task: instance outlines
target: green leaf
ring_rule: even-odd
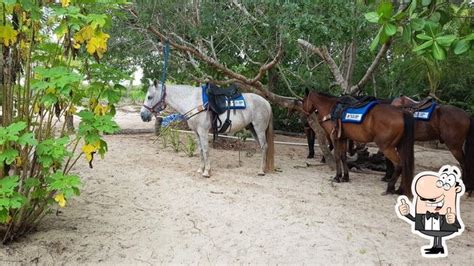
[[[472,33],[468,35],[463,38],[465,40],[469,41],[474,40],[474,33]]]
[[[8,196],[12,194],[13,193],[15,188],[19,185],[18,180],[19,182],[19,177],[17,176],[7,176],[7,177],[0,179],[0,196],[8,195]]]
[[[469,41],[468,41],[465,39],[458,41],[454,47],[454,52],[457,56],[458,55],[462,54],[469,50],[470,46]]]
[[[432,37],[427,35],[423,33],[419,33],[421,34],[417,34],[416,36],[418,39],[425,40],[430,40],[434,39]]]
[[[381,17],[387,20],[390,18],[391,18],[393,10],[393,6],[391,2],[389,1],[382,1],[377,9],[377,12],[380,16]]]
[[[396,26],[390,23],[388,23],[384,25],[384,29],[385,33],[387,36],[391,36],[395,35],[395,34],[397,30]]]
[[[1,153],[0,154],[0,162],[4,162],[8,165],[12,164],[16,157],[17,157],[19,153],[17,150],[10,148],[8,148]]]
[[[28,132],[19,137],[18,141],[17,141],[20,145],[24,145],[28,144],[32,146],[36,146],[37,144],[37,140],[35,138],[33,133],[32,132]]]
[[[380,38],[381,33],[383,28],[381,28],[372,42],[370,46],[370,51],[374,51],[378,44],[379,44]]]
[[[413,49],[413,52],[417,52],[428,48],[432,46],[434,42],[433,40],[429,40],[424,43],[418,46]]]
[[[406,24],[408,25],[403,26],[403,32],[402,37],[405,42],[410,42],[410,41],[412,37],[411,27],[410,24]]]
[[[420,18],[415,18],[410,21],[410,24],[413,30],[418,31],[423,29],[425,25],[425,20],[424,20]]]
[[[437,43],[443,46],[449,46],[456,40],[457,36],[455,35],[443,35],[445,36],[436,37],[436,39],[435,39]]]
[[[431,4],[431,0],[422,0],[421,2],[423,6],[427,6]]]
[[[369,12],[364,15],[366,19],[367,20],[372,23],[377,23],[379,20],[379,16],[377,12]]]
[[[434,42],[433,49],[433,57],[437,60],[444,60],[446,56],[446,53],[443,47],[436,42]]]
[[[12,134],[17,134],[21,131],[25,129],[27,125],[25,122],[21,121],[21,122],[14,123],[7,127],[7,128],[11,135]]]
[[[441,17],[441,14],[439,12],[435,12],[430,16],[430,20],[435,22],[439,22]]]

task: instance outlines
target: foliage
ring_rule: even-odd
[[[284,77],[296,95],[303,96],[305,88],[315,89],[337,95],[343,91],[333,84],[333,76],[318,57],[299,47],[296,40],[302,38],[318,46],[326,45],[338,66],[346,64],[344,54],[351,41],[357,46],[352,80],[360,80],[375,57],[374,49],[390,38],[395,40],[376,71],[372,81],[364,87],[364,93],[384,97],[394,97],[402,93],[410,96],[424,97],[436,89],[436,96],[443,100],[467,109],[471,108],[474,92],[468,89],[474,85],[470,74],[472,67],[472,48],[458,56],[455,51],[458,44],[458,54],[467,42],[460,42],[472,34],[472,9],[467,9],[465,3],[440,1],[411,1],[412,6],[399,13],[398,1],[346,1],[342,0],[288,1],[238,1],[246,12],[230,1],[134,1],[133,5],[140,17],[136,19],[128,15],[128,10],[114,17],[108,56],[112,65],[127,71],[142,67],[144,75],[143,82],[159,77],[163,62],[161,52],[161,40],[149,34],[139,25],[152,25],[174,38],[181,44],[197,48],[232,70],[247,77],[255,76],[261,64],[267,61],[269,57],[275,54],[277,39],[281,37],[285,55],[280,62],[262,81],[273,93],[286,96],[295,96],[284,82]],[[219,80],[227,79],[225,74],[189,55],[172,50],[168,69],[169,79],[175,83],[197,83],[208,77]],[[413,49],[424,43],[416,35],[423,34],[433,36],[427,27],[419,28],[418,21],[439,21],[439,30],[434,36],[444,44],[451,42],[450,35],[456,36],[449,47],[441,45],[447,57],[441,61],[433,59],[433,46],[413,53]],[[301,131],[302,127],[297,116],[290,116],[286,110],[273,106],[276,129]]]
[[[75,1],[63,0],[59,3],[55,1],[10,0],[3,1],[1,11],[0,48],[2,52],[2,125],[0,129],[0,230],[4,244],[32,230],[54,206],[65,207],[70,198],[80,193],[81,182],[79,176],[71,173],[78,160],[84,156],[91,167],[94,154],[104,155],[107,150],[107,144],[103,138],[103,133],[112,133],[118,130],[118,125],[112,120],[118,102],[124,89],[118,82],[128,77],[120,71],[113,69],[99,61],[107,50],[109,35],[105,32],[110,25],[112,11],[120,7],[125,1],[101,1],[97,0]],[[76,115],[81,119],[78,132],[68,136],[63,117]]]
[[[180,143],[181,145],[180,137],[180,133],[178,130],[171,128],[171,129],[169,132],[169,140],[172,147],[173,151],[177,153],[178,152],[180,151]]]
[[[243,129],[235,134],[235,135],[239,140],[238,151],[239,165],[240,167],[242,162],[241,159],[241,151],[243,143],[245,143],[247,139],[248,138],[252,136],[251,132],[249,130]]]
[[[195,140],[191,135],[187,135],[186,137],[186,141],[183,145],[183,150],[187,156],[192,157],[193,157],[195,152],[197,148],[197,144]]]
[[[378,6],[376,11],[369,12],[364,15],[369,22],[377,23],[381,26],[378,33],[372,42],[371,47],[372,51],[379,44],[387,42],[392,36],[397,38],[412,48],[412,52],[421,57],[427,70],[426,74],[430,89],[431,94],[435,95],[436,91],[441,83],[443,66],[439,62],[451,56],[463,56],[472,57],[474,54],[474,37],[472,17],[474,10],[469,7],[468,1],[464,1],[458,5],[446,1],[430,0],[413,0],[397,12],[393,12],[393,6],[391,2],[387,1],[382,1]]]

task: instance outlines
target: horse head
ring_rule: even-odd
[[[149,122],[152,118],[152,114],[156,115],[158,113],[163,110],[165,94],[163,90],[163,86],[155,80],[152,85],[150,85],[147,91],[142,108],[140,114],[141,117],[144,122]]]

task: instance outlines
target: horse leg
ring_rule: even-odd
[[[392,162],[392,161],[387,158],[385,158],[386,169],[385,176],[380,180],[387,182],[390,180],[393,175],[394,171],[394,166]]]
[[[202,153],[204,164],[204,169],[202,173],[202,176],[208,178],[210,177],[210,172],[211,168],[210,166],[209,149],[208,134],[206,130],[202,129],[197,131],[200,138]]]
[[[258,129],[254,128],[255,134],[256,132],[258,142],[260,145],[260,146],[262,153],[262,158],[260,171],[258,173],[259,176],[264,176],[265,174],[265,164],[266,166],[268,144],[267,143],[265,131],[267,129]]]
[[[333,142],[334,144],[335,152],[334,152],[336,164],[336,175],[333,179],[333,181],[338,182],[338,183],[341,182],[342,173],[341,168],[341,141],[339,140],[334,140]]]
[[[203,153],[203,148],[202,148],[200,135],[196,132],[195,133],[197,138],[197,142],[199,150],[200,157],[201,163],[201,164],[197,171],[198,174],[202,174],[204,170],[205,166],[205,163]]]
[[[315,153],[314,148],[315,138],[315,134],[313,130],[309,127],[305,127],[305,132],[307,139],[308,148],[309,152],[307,157],[308,159],[313,158],[314,158]]]
[[[388,194],[392,194],[396,193],[395,189],[395,185],[402,171],[401,162],[398,153],[395,148],[391,147],[393,148],[387,148],[383,150],[383,152],[387,159],[388,159],[392,162],[394,169],[393,174],[389,181],[387,185],[387,189],[385,193],[383,193],[384,195]]]
[[[458,162],[460,164],[461,168],[464,168],[464,158],[463,145],[455,145],[451,143],[445,142],[447,147]]]
[[[342,163],[344,174],[342,178],[342,182],[349,182],[349,169],[347,163],[347,147],[348,141],[346,140],[344,140],[339,143],[341,144],[340,155]]]

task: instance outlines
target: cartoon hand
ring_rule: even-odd
[[[451,208],[449,206],[447,209],[447,212],[445,216],[446,220],[448,224],[453,224],[455,221],[456,217],[455,213],[451,212]]]
[[[408,215],[410,212],[410,208],[408,204],[406,203],[405,199],[401,199],[401,203],[398,209],[399,209],[400,214],[404,216]]]

